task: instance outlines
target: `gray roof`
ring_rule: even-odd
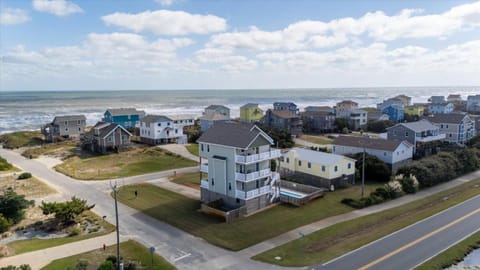
[[[210,114],[201,115],[203,116],[199,117],[200,120],[227,120],[231,119],[229,117],[219,113],[208,113]]]
[[[208,129],[196,142],[203,143],[209,143],[240,148],[248,148],[251,143],[259,136],[262,136],[273,145],[273,140],[265,133],[259,128],[255,125],[235,123],[225,123],[221,122],[217,123]]]
[[[345,136],[339,136],[331,143],[334,145],[346,146],[362,148],[364,147],[368,149],[373,149],[387,151],[391,152],[397,149],[402,143],[406,143],[408,145],[412,145],[406,141],[394,140],[377,139],[365,137]]]
[[[295,103],[291,102],[274,102],[274,106],[286,105],[289,106],[297,106]]]
[[[311,162],[324,164],[328,166],[338,164],[340,160],[346,159],[355,162],[355,160],[345,156],[317,151],[307,149],[297,148],[293,148],[289,151],[293,151],[296,155],[296,159],[303,160]]]
[[[425,119],[422,119],[422,120],[414,122],[405,123],[401,123],[389,128],[386,130],[394,128],[400,125],[401,125],[417,133],[431,130],[435,130],[439,128],[437,127],[429,121]]]
[[[94,135],[95,131],[95,129],[98,129],[99,131],[99,135],[97,135],[101,138],[104,138],[108,135],[114,130],[118,128],[120,128],[125,131],[125,132],[131,136],[131,135],[133,135],[120,125],[114,123],[104,122],[98,122],[89,132],[90,135]]]
[[[166,122],[171,121],[173,120],[168,117],[163,115],[147,115],[141,119],[140,122],[143,122],[147,124],[159,122]]]
[[[64,116],[56,116],[53,121],[53,123],[69,121],[76,121],[81,120],[85,121],[86,119],[87,118],[83,115],[66,115]]]
[[[209,106],[204,109],[209,110],[225,109],[230,110],[229,108],[223,105],[211,105]]]
[[[145,115],[145,112],[134,108],[118,108],[114,109],[107,109],[107,110],[112,116],[125,115]]]
[[[256,103],[248,103],[240,107],[243,108],[257,108],[258,106],[258,104]]]
[[[437,123],[443,123],[460,124],[465,117],[468,117],[468,115],[459,113],[450,113],[448,114],[436,114],[427,118],[430,122]]]
[[[287,110],[273,110],[269,109],[268,111],[269,111],[274,115],[280,118],[286,119],[299,118],[300,118],[300,116],[296,114],[293,114],[291,111]]]

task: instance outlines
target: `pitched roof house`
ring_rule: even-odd
[[[125,149],[129,146],[132,134],[119,124],[114,123],[102,122],[98,122],[93,128],[82,137],[82,148],[94,152],[105,153],[109,151],[119,151]]]
[[[336,118],[333,112],[317,111],[306,111],[300,113],[300,114],[305,132],[310,133],[321,133],[332,132],[335,128],[335,120]]]
[[[183,133],[183,128],[186,124],[181,119],[182,123],[178,122],[181,120],[174,120],[170,117],[165,116],[161,115],[147,115],[140,120],[140,138],[142,142],[152,145],[168,143],[180,143],[182,144],[187,142],[187,137]],[[193,125],[193,119],[192,121],[190,125]]]
[[[117,108],[115,109],[107,109],[104,115],[103,121],[113,123],[120,125],[125,128],[135,127],[139,124],[139,120],[144,116],[146,112],[138,110],[134,108]]]
[[[42,126],[41,131],[44,136],[46,141],[51,142],[61,139],[72,138],[77,139],[84,134],[84,130],[86,125],[86,117],[83,115],[67,115],[63,116],[56,116],[51,123]]]
[[[265,114],[261,121],[267,127],[285,131],[295,136],[299,136],[303,133],[302,131],[303,127],[303,123],[299,114],[294,114],[288,110],[274,110],[268,109]]]
[[[240,107],[240,115],[239,119],[241,122],[250,123],[256,122],[260,120],[263,116],[263,110],[255,103],[249,103]]]
[[[444,140],[445,142],[457,144],[464,145],[471,139],[476,135],[475,121],[470,118],[467,114],[455,113],[450,113],[448,114],[438,114],[431,116],[427,118],[430,122],[434,123],[440,129],[440,133],[446,136]]]

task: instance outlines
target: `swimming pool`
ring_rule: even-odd
[[[280,190],[280,194],[283,195],[296,198],[301,198],[305,197],[305,195],[293,192],[292,191]]]

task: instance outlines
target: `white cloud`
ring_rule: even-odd
[[[174,3],[180,1],[178,0],[155,0],[155,2],[156,2],[163,6],[170,6],[174,4]]]
[[[31,18],[30,18],[25,10],[12,8],[4,7],[0,14],[0,24],[3,25],[11,25],[24,23],[30,21]]]
[[[33,0],[32,4],[34,9],[38,11],[45,12],[53,14],[57,16],[66,16],[75,13],[80,13],[84,11],[77,5],[72,2],[64,0]]]
[[[147,11],[135,14],[125,13],[119,13],[119,12],[103,16],[102,19],[107,25],[113,25],[132,30],[136,32],[150,32],[159,35],[176,35],[199,34],[206,34],[214,32],[224,31],[226,28],[226,19],[212,15],[204,15],[192,14],[182,11],[158,10],[156,11]]]

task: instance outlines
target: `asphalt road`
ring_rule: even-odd
[[[368,269],[397,270],[411,269],[439,253],[450,246],[480,229],[480,195],[465,202],[455,206],[394,233],[327,263],[315,266],[315,269],[359,269],[364,270]]]

